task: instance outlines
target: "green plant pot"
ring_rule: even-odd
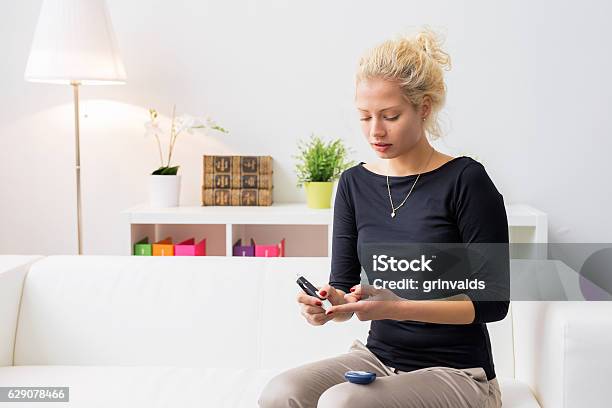
[[[305,186],[307,198],[307,205],[309,208],[320,209],[331,208],[331,201],[333,186],[333,182],[308,182],[304,184]]]

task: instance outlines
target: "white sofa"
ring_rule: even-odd
[[[365,341],[368,324],[357,320],[314,328],[303,321],[295,301],[295,271],[318,283],[326,281],[329,268],[328,258],[125,257],[121,256],[0,256],[0,386],[70,386],[70,403],[55,403],[53,407],[256,407],[257,396],[269,378],[285,368],[346,351],[355,337]],[[607,395],[612,364],[612,303],[542,303],[514,302],[506,320],[489,325],[497,373],[502,388],[504,408],[592,408],[612,406]]]

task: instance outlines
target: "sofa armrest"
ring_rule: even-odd
[[[31,264],[41,258],[41,256],[9,255],[0,255],[0,367],[13,365],[13,355],[19,308],[21,298],[24,279]]]
[[[612,302],[588,302],[513,302],[514,319],[515,377],[528,384],[543,408],[574,408],[585,407],[594,408],[611,406],[609,388],[612,378],[612,354],[609,349],[612,344]]]

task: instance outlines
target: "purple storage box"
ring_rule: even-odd
[[[247,246],[242,246],[242,242],[239,238],[233,246],[233,256],[248,256],[252,257],[255,256],[255,244],[252,238],[251,241],[251,245]]]

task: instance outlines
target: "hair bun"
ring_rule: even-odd
[[[436,33],[428,28],[426,28],[415,35],[414,39],[417,46],[431,58],[439,64],[444,70],[450,70],[451,66],[450,56],[441,48],[442,41]]]

